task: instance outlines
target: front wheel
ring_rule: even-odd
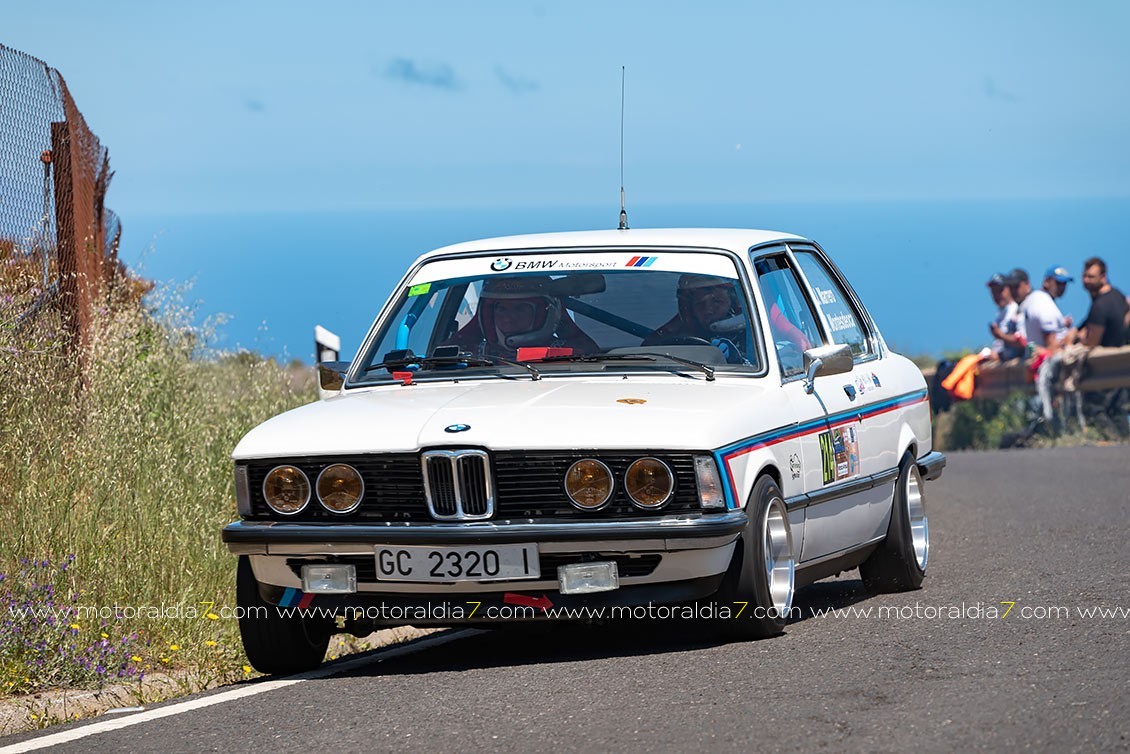
[[[783,633],[792,605],[795,581],[795,559],[787,509],[777,483],[767,475],[759,478],[753,489],[747,509],[749,519],[746,528],[737,544],[733,560],[717,596],[720,606],[730,607],[734,615],[723,624],[723,633],[736,639],[760,639]]]
[[[240,555],[237,572],[237,603],[240,609],[239,628],[245,652],[252,666],[260,672],[270,674],[287,674],[316,669],[323,661],[332,631],[332,625],[328,620],[303,617],[295,607],[292,614],[286,616],[275,606],[263,600],[248,557]]]
[[[901,463],[895,490],[891,515],[886,538],[859,568],[864,585],[873,592],[894,592],[921,589],[927,567],[929,550],[929,535],[924,496],[924,484],[914,458],[908,453]]]

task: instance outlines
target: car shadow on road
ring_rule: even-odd
[[[514,623],[485,628],[480,624],[472,627],[480,630],[454,641],[405,656],[380,660],[381,650],[373,652],[374,663],[344,672],[348,676],[406,675],[461,671],[538,664],[580,662],[602,659],[699,651],[734,643],[732,639],[720,638],[715,628],[719,619],[691,619],[675,617],[640,617],[589,623]],[[829,610],[841,609],[871,597],[858,579],[816,583],[797,591],[789,626],[816,619]]]
[[[856,579],[817,582],[796,591],[790,617],[789,625],[823,617],[830,611],[839,610],[869,599],[875,595],[865,588],[861,580]]]

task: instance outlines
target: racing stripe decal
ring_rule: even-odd
[[[818,419],[773,430],[750,437],[715,451],[714,455],[725,477],[723,486],[726,497],[727,509],[739,509],[737,492],[730,464],[732,460],[750,452],[856,421],[860,421],[923,402],[928,399],[928,391],[924,389],[879,402],[858,410],[847,410]]]

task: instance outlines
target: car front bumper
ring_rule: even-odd
[[[941,452],[933,451],[917,459],[917,463],[918,469],[924,480],[935,480],[940,477],[946,465],[946,458]]]
[[[734,544],[748,522],[744,510],[694,516],[674,516],[644,520],[563,523],[505,522],[412,525],[406,524],[377,525],[239,521],[224,528],[223,539],[232,553],[249,556],[264,599],[277,605],[287,601],[286,590],[301,594],[300,566],[304,562],[352,562],[375,557],[375,547],[394,545],[440,546],[536,543],[539,556],[574,562],[659,555],[655,568],[644,575],[621,575],[618,593],[585,595],[584,603],[638,604],[679,601],[708,595],[716,588],[732,559]],[[544,569],[541,578],[529,580],[420,583],[359,578],[355,595],[315,595],[316,604],[372,604],[376,600],[405,605],[430,603],[450,597],[462,603],[480,596],[484,602],[510,594],[551,595],[553,600],[577,601],[560,593],[556,572]]]

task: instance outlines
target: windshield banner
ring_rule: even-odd
[[[724,254],[708,252],[665,252],[661,250],[648,250],[637,253],[631,251],[562,253],[531,252],[527,253],[508,252],[505,256],[493,255],[437,261],[424,264],[408,284],[414,286],[442,280],[483,276],[520,274],[525,272],[555,275],[577,271],[626,272],[662,271],[711,275],[736,279],[738,275],[733,260]]]

